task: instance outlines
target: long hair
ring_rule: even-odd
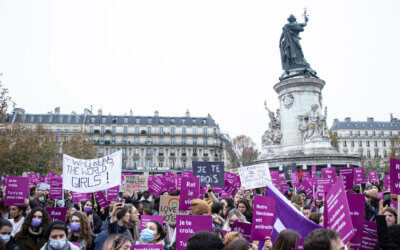
[[[42,230],[41,236],[43,236],[48,226],[51,222],[51,219],[49,215],[45,209],[41,207],[37,207],[33,209],[32,210],[27,216],[22,225],[21,232],[28,235],[29,233],[29,228],[31,224],[33,217],[34,213],[38,211],[42,213],[42,221],[40,227]]]
[[[253,210],[252,206],[251,206],[249,201],[246,199],[240,199],[238,202],[238,206],[241,203],[245,205],[246,209],[245,213],[243,214],[247,217],[252,217],[253,215]],[[250,221],[249,221],[250,223],[252,222]]]
[[[126,241],[130,242],[129,238],[123,234],[111,234],[107,239],[103,246],[102,250],[116,250],[121,249],[121,248]]]
[[[227,218],[223,227],[224,230],[229,231],[231,230],[230,219],[233,215],[235,215],[239,218],[238,221],[241,222],[247,222],[246,218],[245,217],[240,211],[235,208],[230,210],[227,216]]]
[[[78,217],[80,221],[80,228],[78,232],[79,234],[79,238],[80,240],[84,240],[86,241],[88,246],[91,246],[92,242],[92,230],[86,214],[83,213],[79,211],[75,211],[71,216],[71,220],[73,216],[74,216]]]
[[[272,250],[279,250],[294,249],[296,244],[296,239],[301,238],[301,235],[295,231],[290,229],[285,229],[279,233],[276,239],[273,244]]]

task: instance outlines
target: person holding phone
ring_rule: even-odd
[[[380,203],[379,215],[376,218],[377,230],[378,236],[378,240],[380,249],[400,249],[400,225],[396,224],[398,213],[397,215],[397,211],[393,207],[383,206],[383,200],[381,200]]]

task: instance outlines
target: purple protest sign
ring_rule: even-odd
[[[280,173],[279,176],[279,184],[286,183],[285,173]]]
[[[313,178],[317,178],[317,172],[316,165],[313,165],[311,171],[311,177]]]
[[[238,189],[238,188],[229,181],[226,178],[225,180],[225,185],[223,189],[226,193],[233,196],[237,193]]]
[[[118,195],[120,187],[118,186],[114,186],[116,187],[108,188],[107,191],[107,201],[111,202],[116,200],[117,197],[118,199]]]
[[[326,204],[325,208],[328,221],[328,227],[336,231],[340,234],[343,241],[345,243],[349,242],[354,235],[354,230],[351,219],[350,212],[342,178],[341,175],[337,181],[333,184],[326,194],[325,200]]]
[[[251,241],[264,241],[266,236],[270,236],[272,232],[275,218],[274,219],[275,209],[275,199],[270,197],[255,195],[254,198],[254,204],[253,219],[251,237]]]
[[[79,193],[73,192],[73,203],[85,202],[86,201],[89,199],[90,199],[91,193]]]
[[[316,187],[316,199],[319,200],[323,200],[325,194],[331,185],[331,179],[327,178],[322,178],[320,179],[316,179],[317,184]]]
[[[378,175],[376,171],[370,171],[369,174],[369,182],[371,183],[375,183],[379,181],[378,179]]]
[[[163,181],[165,185],[165,189],[169,191],[169,192],[173,192],[176,188],[175,183],[175,178],[172,176],[163,176],[165,177],[161,178]]]
[[[229,179],[227,180],[236,187],[239,188],[241,186],[240,177],[237,175],[233,173],[228,172],[226,173],[225,174],[225,179]]]
[[[177,177],[176,181],[176,185],[178,189],[181,189],[182,179],[182,177]]]
[[[212,217],[203,215],[176,215],[176,250],[186,250],[186,245],[189,238],[195,233],[203,230],[212,232]]]
[[[390,204],[390,206],[396,209],[397,211],[398,209],[398,201],[391,201]]]
[[[106,199],[105,195],[104,195],[103,191],[98,191],[94,193],[94,196],[99,206],[105,208],[110,206]]]
[[[66,221],[66,217],[67,209],[66,207],[47,207],[45,208],[48,213],[53,221],[58,220],[64,222]]]
[[[342,175],[344,186],[345,186],[345,190],[353,190],[353,186],[354,172],[353,168],[340,168],[339,170],[339,174]]]
[[[231,232],[232,231],[233,231],[241,233],[244,238],[249,242],[251,242],[251,236],[252,228],[252,224],[250,223],[235,221],[232,226]]]
[[[388,190],[390,187],[390,174],[385,174],[383,180],[384,180],[384,184],[385,190]]]
[[[299,176],[298,172],[294,171],[292,171],[291,180],[292,187],[293,186],[297,186],[299,183]]]
[[[296,241],[295,250],[300,250],[304,249],[303,247],[305,239],[303,238],[300,238],[296,239]]]
[[[165,183],[161,180],[162,179],[157,177],[149,178],[153,176],[149,176],[148,183],[148,191],[152,194],[160,195],[162,191],[166,190],[165,185]]]
[[[199,197],[200,191],[200,181],[199,177],[183,177],[182,180],[182,185],[180,193],[179,208],[180,211],[191,210],[191,200],[196,199]]]
[[[366,182],[365,177],[364,168],[362,167],[358,167],[360,168],[354,168],[354,177],[353,181],[355,181],[352,183],[357,184],[361,184]]]
[[[62,199],[63,197],[63,192],[62,185],[63,185],[62,181],[63,181],[62,177],[52,177],[50,180],[50,184],[49,199]]]
[[[392,194],[395,194],[400,195],[400,159],[390,159],[390,190]]]
[[[5,204],[3,205],[8,206],[25,206],[24,203],[24,199],[28,197],[29,191],[29,178],[27,177],[23,177],[7,176],[5,181],[6,183]]]
[[[191,171],[184,171],[183,175],[181,176],[184,177],[193,177],[193,172]]]
[[[35,186],[40,182],[39,178],[39,174],[31,174],[29,175],[30,181],[30,185],[35,185]]]
[[[147,223],[151,221],[156,221],[161,225],[163,225],[163,216],[153,215],[141,215],[140,218],[140,232],[144,229]]]
[[[310,173],[308,172],[303,172],[303,174],[302,179],[306,179],[310,178]]]
[[[363,224],[365,213],[365,195],[363,194],[347,194],[347,198],[350,212],[351,219],[354,229],[354,235],[352,239],[351,240],[351,246],[355,248],[357,248],[361,247],[361,244],[363,232]]]
[[[164,246],[161,244],[142,244],[138,245],[132,245],[131,250],[163,250]]]
[[[279,184],[279,171],[270,171],[271,178],[273,183],[275,184]]]
[[[55,172],[49,172],[47,176],[50,178],[52,178],[56,176]]]
[[[378,242],[377,227],[375,222],[371,222],[363,220],[364,225],[362,239],[361,248],[359,249],[367,249],[378,250],[379,248]]]
[[[331,179],[331,183],[332,182],[336,181],[337,178],[336,173],[336,169],[332,167],[328,167],[330,168],[322,168],[322,177],[325,178]]]
[[[312,183],[311,185],[308,179],[303,179],[302,183],[298,185],[298,190],[302,190],[306,191],[307,197],[309,198],[313,197],[313,188]]]

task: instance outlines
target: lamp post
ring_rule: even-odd
[[[43,167],[43,163],[41,161],[38,166],[39,168],[39,179],[40,181],[41,177]]]

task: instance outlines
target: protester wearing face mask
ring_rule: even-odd
[[[92,229],[94,233],[95,234],[96,234],[100,233],[102,224],[101,220],[98,214],[94,211],[92,203],[89,199],[88,201],[85,202],[84,205],[83,209],[88,218],[88,220],[91,224]]]
[[[90,227],[90,224],[85,214],[79,211],[77,211],[72,214],[71,219],[70,230],[68,240],[71,242],[75,242],[80,244],[80,249],[94,249],[94,246],[92,236],[92,231]]]
[[[165,233],[162,227],[158,222],[154,221],[149,221],[144,228],[140,233],[140,237],[138,241],[133,243],[136,244],[160,244],[164,246],[164,242],[163,240],[165,236]]]
[[[0,237],[3,241],[5,244],[5,250],[18,250],[20,249],[14,238],[14,237],[11,236],[12,229],[12,225],[8,220],[0,219]]]
[[[16,242],[20,245],[21,250],[25,250],[32,249],[38,250],[46,243],[47,239],[45,236],[45,232],[47,228],[51,221],[51,219],[47,212],[43,208],[37,207],[32,210],[28,215],[23,224],[20,232],[15,235]]]
[[[17,206],[11,206],[9,207],[10,211],[9,215],[10,217],[9,221],[11,222],[13,229],[11,235],[14,236],[15,236],[16,233],[19,232],[25,219],[24,219],[23,215],[26,209],[25,207]]]
[[[79,247],[78,247],[74,245],[70,242],[67,239],[68,234],[66,225],[63,222],[59,221],[54,221],[49,225],[45,234],[48,241],[41,249],[42,250],[79,250]]]

